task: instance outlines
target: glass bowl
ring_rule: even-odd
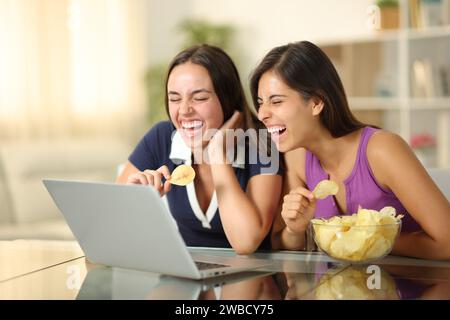
[[[310,222],[315,242],[319,249],[331,257],[338,260],[353,263],[365,263],[381,259],[390,253],[397,238],[401,230],[401,219],[392,224],[370,225],[348,225],[342,224],[330,225],[325,221],[316,219]]]

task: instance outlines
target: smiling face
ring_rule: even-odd
[[[296,91],[288,86],[273,70],[269,70],[262,75],[259,81],[258,90],[258,117],[265,125],[270,133],[272,138],[280,152],[286,152],[300,147],[304,147],[309,138],[319,125],[319,116],[320,111],[313,99],[306,100]]]
[[[177,66],[171,72],[168,79],[167,88],[169,112],[171,120],[180,133],[186,144],[191,148],[205,147],[209,141],[203,141],[202,138],[207,129],[219,129],[225,120],[220,102],[216,94],[209,74],[205,67],[189,62]]]

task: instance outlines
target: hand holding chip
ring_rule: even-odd
[[[316,199],[324,199],[330,195],[336,195],[339,188],[336,182],[329,180],[321,180],[316,186],[312,192],[303,187],[292,190],[289,194],[284,197],[282,212],[282,216],[286,224],[287,230],[289,232],[296,233],[300,233],[305,231],[310,221],[314,216],[316,205]]]
[[[303,187],[298,188],[294,189],[288,194],[284,196],[281,214],[286,224],[287,231],[293,233],[300,233],[304,232],[307,228],[310,221],[314,216],[316,205],[316,200],[313,193],[307,189]]]
[[[169,170],[167,166],[162,166],[156,170],[146,170],[137,172],[130,175],[127,180],[126,184],[135,184],[150,185],[154,187],[160,194],[162,197],[166,193],[170,191],[171,186],[169,181],[168,181],[171,177]],[[163,176],[166,180],[163,185],[162,181]]]
[[[162,196],[168,192],[169,192],[171,188],[171,184],[182,186],[186,185],[193,181],[195,177],[195,173],[194,169],[190,166],[186,165],[180,165],[174,169],[171,175],[167,166],[163,166],[156,170],[147,170],[134,173],[129,176],[127,180],[127,184],[135,184],[150,185],[154,187],[160,194]],[[166,180],[163,184],[162,182],[163,176]]]

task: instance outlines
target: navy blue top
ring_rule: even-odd
[[[177,223],[180,232],[187,246],[197,246],[229,248],[231,246],[225,235],[218,210],[214,214],[209,226],[205,227],[196,215],[189,199],[187,188],[190,187],[172,185],[171,190],[167,195],[168,204],[171,212]],[[129,157],[129,161],[137,168],[141,171],[148,169],[155,170],[165,164],[171,173],[176,166],[184,162],[170,157],[173,146],[172,142],[176,139],[171,139],[177,130],[170,121],[164,121],[157,124],[145,134]],[[248,151],[248,145],[245,148],[245,165],[238,167],[233,166],[238,181],[244,191],[246,190],[248,182],[252,176],[260,174],[262,168],[266,174],[270,164],[262,164],[258,158],[258,164],[249,164]],[[270,249],[270,232],[260,245],[259,249]],[[282,174],[281,166],[276,166],[272,165],[275,169],[270,169],[272,174]]]

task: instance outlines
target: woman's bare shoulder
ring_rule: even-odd
[[[285,164],[286,166],[286,170],[289,175],[294,175],[299,178],[304,182],[306,181],[305,169],[306,149],[302,148],[298,148],[284,153]]]
[[[367,145],[367,156],[370,162],[389,162],[389,158],[390,159],[397,157],[407,157],[412,155],[412,151],[406,142],[403,138],[396,134],[388,131],[380,130],[373,134],[369,141]]]

